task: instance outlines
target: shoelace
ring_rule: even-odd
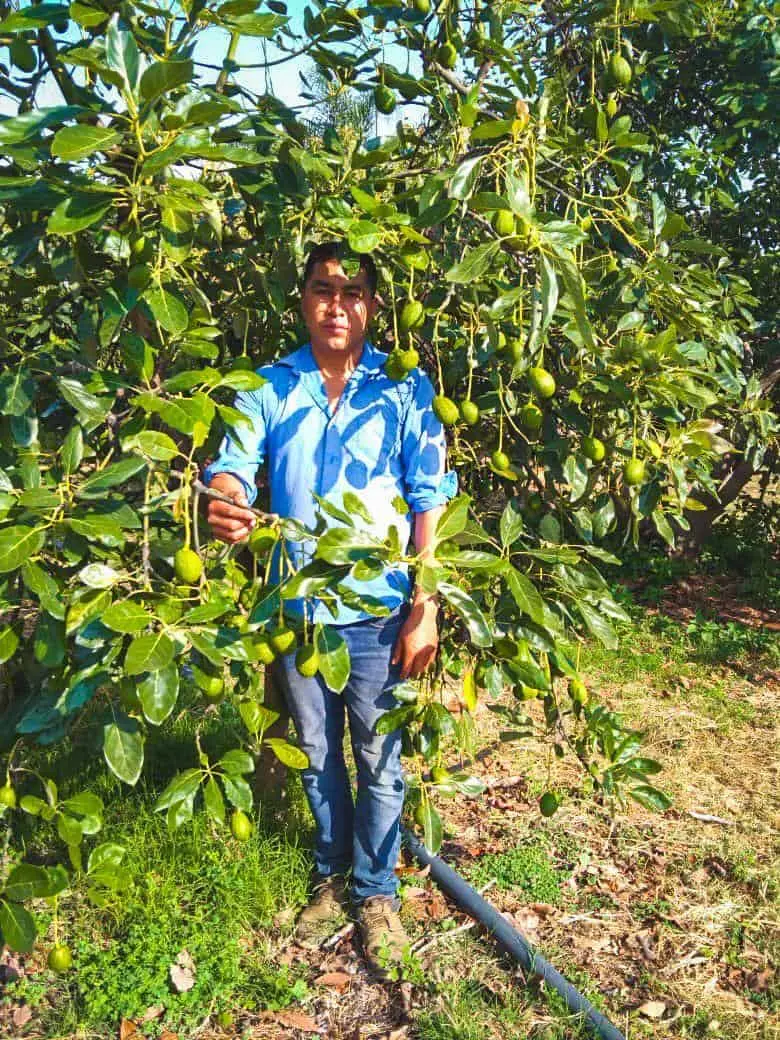
[[[390,906],[380,904],[375,906],[366,908],[363,913],[364,918],[367,924],[375,924],[384,923],[388,928],[392,927],[393,921],[392,916],[393,912]]]

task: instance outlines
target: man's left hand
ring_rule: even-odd
[[[435,657],[438,645],[437,606],[433,599],[412,602],[410,614],[401,629],[391,659],[392,664],[401,664],[401,676],[402,680],[418,678],[429,668]]]

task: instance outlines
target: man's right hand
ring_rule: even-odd
[[[208,500],[207,519],[214,537],[227,543],[232,544],[245,540],[255,525],[257,517],[247,508],[248,503],[242,483],[229,474],[217,474],[210,483],[209,487],[231,498],[235,504],[230,504],[213,499]]]

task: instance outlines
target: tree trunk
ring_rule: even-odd
[[[681,542],[686,551],[694,555],[698,553],[709,537],[715,522],[722,514],[739,496],[747,484],[758,471],[752,464],[741,456],[733,455],[725,460],[717,498],[708,494],[697,496],[706,506],[705,510],[690,511],[686,509],[685,514],[690,524],[690,531],[682,533]],[[780,357],[771,362],[761,377],[761,386],[762,396],[770,396],[780,380]],[[778,462],[778,452],[770,449],[765,456],[762,468],[767,474],[763,490],[776,470]]]
[[[254,778],[254,794],[260,810],[266,809],[277,812],[285,808],[287,800],[286,786],[287,782],[287,769],[279,760],[270,747],[264,745],[256,763]],[[279,714],[279,718],[265,731],[264,737],[287,739],[290,718],[282,692],[274,681],[271,668],[266,668],[265,675],[264,706]]]

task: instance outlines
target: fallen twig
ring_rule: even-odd
[[[736,821],[727,819],[713,815],[699,812],[695,810],[688,810],[687,815],[700,822],[709,823],[725,826],[736,826]]]
[[[342,940],[351,937],[355,928],[354,922],[349,922],[338,931],[323,942],[320,948],[324,950],[333,948],[339,944]]]
[[[418,955],[429,949],[441,940],[467,931],[476,926],[476,920],[469,920],[462,925],[452,929],[439,933],[429,940],[421,945],[417,944],[413,944],[411,948],[412,952]]]

